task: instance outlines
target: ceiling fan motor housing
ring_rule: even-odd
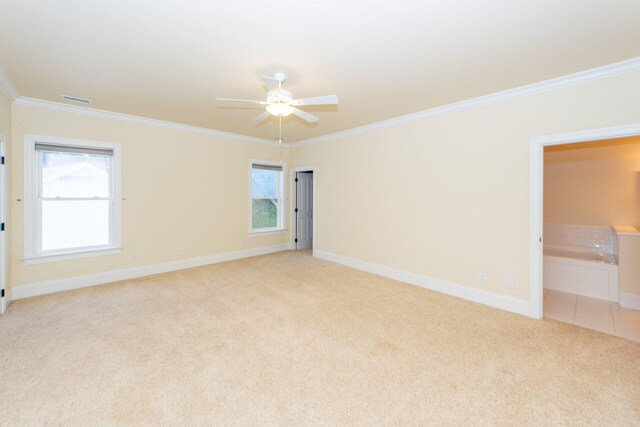
[[[282,104],[287,104],[293,99],[292,94],[290,91],[282,89],[275,89],[268,92],[267,98],[267,102],[271,104],[281,103]]]

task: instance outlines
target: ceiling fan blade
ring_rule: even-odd
[[[313,115],[301,110],[294,107],[291,107],[293,111],[293,114],[301,118],[302,119],[307,121],[311,123],[317,122],[319,118]]]
[[[280,87],[280,80],[276,79],[275,77],[269,76],[261,76],[262,79],[266,86],[270,89],[276,89]]]
[[[335,95],[328,95],[326,96],[312,97],[293,100],[290,103],[290,105],[298,106],[311,105],[329,105],[338,104],[338,97]]]
[[[253,121],[257,123],[259,123],[265,120],[266,119],[270,116],[270,113],[267,111],[265,111],[254,119]]]
[[[262,105],[268,105],[268,103],[264,101],[251,100],[239,99],[219,98],[216,98],[216,100],[221,101],[237,102],[241,102],[254,103]]]

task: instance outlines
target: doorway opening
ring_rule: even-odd
[[[640,341],[640,260],[640,159],[640,125],[621,127],[536,138],[532,138],[531,245],[531,304],[534,317],[558,320],[634,340]]]
[[[303,250],[305,249],[313,251],[315,235],[315,170],[311,167],[293,168],[291,172],[292,179],[291,196],[292,202],[292,250]]]

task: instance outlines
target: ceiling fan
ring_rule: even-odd
[[[298,99],[294,99],[291,92],[282,88],[282,83],[287,79],[284,73],[275,73],[274,76],[261,76],[268,89],[266,101],[220,98],[215,98],[220,101],[241,102],[257,104],[266,106],[266,111],[255,118],[254,122],[258,123],[263,121],[271,115],[278,117],[285,117],[293,114],[306,121],[312,123],[317,122],[319,118],[298,108],[299,106],[318,105],[333,105],[338,104],[338,97],[335,95],[331,95]]]

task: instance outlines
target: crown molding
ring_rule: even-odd
[[[20,96],[15,86],[3,68],[0,65],[0,88],[12,102],[19,98]]]
[[[138,116],[85,107],[69,105],[61,103],[50,101],[26,97],[22,96],[13,101],[17,104],[32,107],[73,113],[131,123],[202,134],[210,136],[231,139],[248,142],[270,145],[281,146],[277,142],[265,139],[227,132],[206,128]]]
[[[289,147],[303,146],[332,140],[344,137],[368,132],[434,116],[441,115],[474,107],[550,91],[558,89],[640,70],[640,56],[631,59],[592,69],[532,84],[461,101],[382,121],[363,126],[291,143]]]
[[[640,56],[628,60],[536,83],[457,102],[362,126],[350,129],[282,145],[271,140],[167,121],[73,105],[20,96],[17,90],[4,70],[0,67],[0,88],[14,103],[34,107],[74,113],[127,122],[196,133],[248,142],[285,147],[293,147],[314,144],[394,126],[404,123],[441,115],[474,107],[541,93],[640,70]]]

